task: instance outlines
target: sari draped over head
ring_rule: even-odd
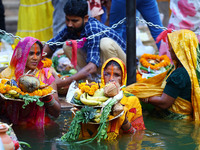
[[[125,119],[125,117],[127,117],[129,121],[136,130],[142,130],[146,129],[144,123],[142,113],[142,109],[138,98],[132,94],[129,93],[123,89],[123,95],[124,95],[120,102],[123,106],[124,104],[124,114],[118,118],[111,121],[109,123],[107,131],[108,138],[106,139],[111,140],[116,139],[120,132],[124,132],[121,129],[121,127]],[[126,85],[126,81],[127,77],[125,64],[118,58],[110,58],[103,64],[101,72],[101,82],[104,86],[106,84],[104,78],[104,70],[106,65],[111,61],[115,61],[121,66],[122,72],[122,85]],[[85,136],[90,136],[92,135],[88,133],[96,133],[98,132],[94,130],[97,130],[98,126],[92,124],[82,125],[82,135]]]
[[[111,58],[105,61],[103,65],[102,64],[101,75],[101,82],[103,85],[107,84],[105,83],[104,74],[104,70],[106,66],[110,61],[114,61],[118,63],[120,66],[122,70],[122,85],[126,85],[127,75],[126,67],[123,61],[118,58],[114,57],[112,58]]]
[[[175,111],[173,112],[182,114],[190,116],[186,119],[192,119],[196,122],[200,122],[200,89],[199,85],[200,69],[200,52],[198,42],[198,40],[194,32],[184,29],[185,30],[181,30],[173,32],[168,34],[168,39],[177,57],[184,67],[188,73],[191,81],[191,103],[179,97],[175,100],[174,104],[168,109],[171,111]],[[168,71],[148,79],[141,82],[135,83],[127,87],[126,90],[132,93],[140,98],[145,98],[153,96],[161,96],[163,92],[165,81]],[[174,62],[175,67],[176,69],[176,62]]]
[[[27,105],[25,109],[21,108],[24,103],[15,101],[6,101],[5,104],[5,110],[4,108],[7,117],[11,120],[13,124],[33,124],[39,127],[43,127],[43,126],[45,122],[45,110],[44,106],[42,107],[38,106],[35,102],[33,102],[28,105]],[[0,73],[0,78],[14,79],[17,81],[19,77],[23,75],[25,69],[28,56],[32,45],[38,41],[41,45],[42,47],[42,43],[38,40],[32,37],[28,37],[21,39],[17,45],[14,51],[11,59],[10,66],[4,70]],[[41,60],[40,61],[36,69],[36,73],[35,76],[39,78],[40,81],[49,85],[55,80],[52,74],[50,73],[49,68],[43,68],[43,64]],[[41,51],[41,55],[42,57],[42,53]]]
[[[9,65],[10,72],[6,72],[10,74],[6,75],[7,78],[13,78],[13,77],[17,80],[18,78],[24,74],[24,72],[26,65],[27,60],[29,53],[30,50],[32,45],[37,41],[40,43],[40,41],[32,37],[28,37],[21,39],[18,43],[14,51],[10,62],[10,67]],[[39,69],[41,69],[43,67],[43,63],[40,61],[37,67]],[[41,55],[42,57],[42,53],[41,51]]]

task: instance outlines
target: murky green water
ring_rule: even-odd
[[[189,150],[198,149],[198,140],[200,144],[200,130],[199,126],[194,126],[192,123],[184,121],[172,121],[162,120],[154,118],[144,115],[144,119],[147,130],[142,132],[138,132],[134,135],[127,135],[119,136],[118,140],[113,142],[103,142],[99,144],[95,142],[89,144],[83,145],[70,145],[66,143],[56,142],[56,139],[60,138],[67,130],[71,120],[71,111],[62,110],[61,116],[56,120],[54,120],[58,123],[51,126],[46,127],[44,131],[33,129],[25,129],[15,126],[13,128],[19,140],[27,142],[31,145],[33,150],[80,150],[84,149],[91,150],[111,150],[109,149],[120,150],[128,149],[133,150],[138,150],[142,149],[147,150],[160,150],[164,149],[171,150]],[[28,147],[24,149],[29,149]]]

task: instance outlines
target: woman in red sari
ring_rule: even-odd
[[[57,90],[57,87],[54,81],[55,80],[52,74],[50,73],[49,68],[43,68],[43,64],[41,60],[43,51],[42,50],[43,47],[41,42],[33,37],[28,37],[21,39],[15,49],[11,59],[10,66],[0,73],[0,78],[13,79],[17,81],[20,77],[28,72],[32,75],[36,77],[41,81],[46,84],[50,86],[55,90]],[[6,117],[9,121],[15,125],[35,126],[41,128],[50,120],[48,115],[55,117],[59,117],[61,107],[59,102],[57,93],[43,97],[45,98],[39,99],[44,102],[44,106],[40,107],[41,106],[36,105],[36,102],[30,102],[23,110],[22,106],[25,102],[13,101],[1,101],[1,113]]]

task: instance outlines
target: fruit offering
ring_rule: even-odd
[[[95,82],[87,83],[89,82],[83,82],[78,85],[78,89],[75,91],[73,100],[75,104],[84,105],[92,106],[96,106],[100,105],[107,100],[108,100],[109,97],[106,97],[104,94],[104,88],[99,84]]]
[[[22,106],[24,107],[31,102],[36,101],[36,104],[40,106],[44,106],[42,105],[45,104],[38,99],[49,94],[53,92],[53,88],[50,86],[46,86],[46,84],[45,84],[40,81],[39,80],[40,84],[34,91],[31,90],[33,92],[28,92],[29,90],[23,89],[23,90],[20,88],[15,80],[1,79],[0,86],[0,95],[5,99],[13,100],[24,101],[25,103],[26,104]],[[45,88],[40,89],[40,86],[43,87],[45,86]],[[27,88],[26,86],[23,88]],[[25,86],[27,84],[26,82]],[[21,87],[23,85],[22,83]]]
[[[110,97],[113,97],[117,95],[120,91],[120,86],[118,83],[112,82],[109,83],[104,86],[101,84],[94,82],[89,83],[87,82],[83,82],[78,85],[78,89],[75,92],[72,100],[74,104],[80,105],[95,106],[100,106],[106,102]]]
[[[171,65],[169,57],[166,55],[158,56],[160,55],[147,54],[143,54],[140,59],[137,72],[136,79],[138,81],[144,80],[149,78],[166,71]]]

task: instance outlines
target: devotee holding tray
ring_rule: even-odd
[[[139,99],[122,88],[123,93],[121,99],[112,107],[115,107],[115,105],[121,106],[124,112],[123,114],[114,119],[110,121],[109,122],[108,126],[102,129],[99,124],[93,124],[89,123],[85,124],[83,123],[81,124],[81,128],[80,135],[75,136],[78,137],[87,138],[94,137],[99,134],[96,132],[100,132],[107,131],[107,140],[111,140],[116,139],[119,134],[126,133],[133,134],[138,130],[144,130],[146,129],[144,124],[141,105]],[[126,85],[126,81],[127,77],[125,63],[124,65],[123,61],[118,58],[113,58],[108,59],[104,64],[103,64],[101,72],[101,86],[104,87],[104,95],[108,96],[113,94],[113,96],[117,94],[116,90],[119,90],[120,86]],[[74,132],[77,132],[77,130],[73,132],[73,131],[75,127],[74,128],[70,128],[67,134],[61,138],[65,141],[72,141],[76,142],[76,138],[71,138],[74,137]],[[109,86],[114,90],[108,90],[108,87],[107,89],[105,88]],[[81,141],[79,142],[83,142],[85,141]],[[79,113],[80,115],[80,110]],[[75,117],[77,120],[76,116]],[[101,129],[98,128],[100,127]]]
[[[40,83],[43,83],[55,90],[58,90],[52,74],[50,73],[49,68],[43,68],[42,58],[43,50],[42,52],[43,47],[42,43],[38,40],[32,37],[27,37],[20,40],[17,45],[15,49],[11,59],[10,66],[4,70],[0,74],[0,79],[13,79],[18,82],[21,77],[27,74],[35,77],[39,79]],[[61,106],[58,98],[57,91],[56,93],[47,95],[40,99],[40,101],[45,102],[43,106],[36,105],[36,102],[31,102],[23,108],[24,102],[17,101],[5,100],[5,101],[1,99],[1,116],[5,116],[9,121],[9,122],[14,124],[19,125],[35,126],[41,128],[51,119],[47,116],[50,115],[54,117],[58,117],[60,113]],[[30,85],[31,87],[34,87],[34,85]]]
[[[68,58],[70,58],[73,65],[79,71],[76,74],[63,80],[59,79],[55,79],[58,86],[58,89],[62,87],[66,87],[70,85],[73,80],[77,81],[85,78],[92,74],[96,74],[99,71],[100,74],[100,69],[103,62],[109,58],[114,57],[119,57],[126,65],[126,44],[124,40],[112,29],[110,29],[106,32],[100,35],[89,38],[87,38],[100,32],[105,31],[108,27],[103,24],[94,18],[88,16],[88,5],[86,0],[68,0],[65,5],[64,9],[66,21],[66,26],[57,36],[47,42],[64,42],[68,40],[72,40],[71,42],[67,42],[67,45],[64,45],[63,49]],[[51,57],[56,50],[59,46],[55,44],[51,45],[46,44],[43,51],[47,53],[47,57]],[[81,39],[83,40],[76,45],[77,39]],[[72,47],[71,49],[70,44]]]
[[[199,101],[200,97],[199,76],[199,45],[198,40],[194,32],[184,29],[176,31],[169,33],[173,30],[168,29],[159,36],[158,41],[162,39],[167,42],[169,46],[169,50],[174,63],[175,69],[172,71],[167,71],[163,73],[143,81],[127,86],[126,90],[139,97],[141,101],[147,103],[151,104],[157,108],[153,112],[159,117],[167,119],[186,119],[193,120],[197,122],[200,120],[200,109],[199,111],[200,105]]]

